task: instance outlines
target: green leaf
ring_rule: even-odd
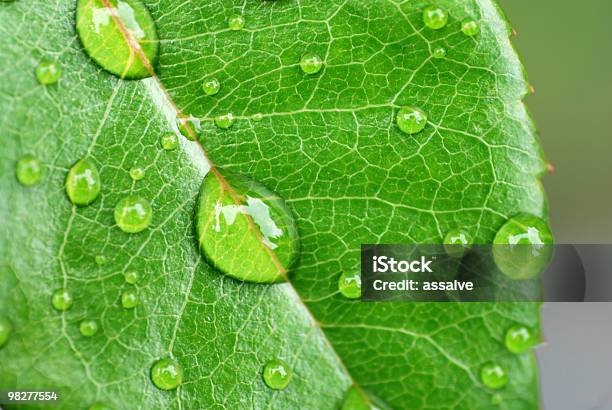
[[[20,0],[0,3],[0,127],[3,143],[0,166],[0,280],[0,314],[9,319],[13,330],[0,352],[0,389],[57,389],[64,409],[83,408],[100,401],[116,408],[340,408],[353,384],[365,400],[382,407],[409,409],[484,409],[502,397],[502,409],[537,409],[536,363],[531,353],[513,354],[504,349],[504,332],[517,322],[538,329],[538,304],[363,303],[345,298],[337,291],[340,274],[358,272],[360,243],[442,242],[446,232],[461,227],[478,243],[490,242],[507,219],[520,212],[546,217],[545,198],[537,178],[545,168],[532,123],[521,100],[528,89],[520,63],[508,39],[509,27],[491,0],[440,0],[435,3],[448,11],[448,25],[435,31],[424,26],[422,16],[427,1],[353,0],[201,1],[145,0],[160,39],[156,77],[135,81],[120,80],[93,63],[81,46],[75,30],[75,1]],[[273,285],[238,282],[205,263],[197,244],[195,215],[199,188],[211,164],[260,182],[283,198],[296,220],[302,249],[287,283]],[[72,206],[63,188],[69,167],[84,157],[97,166],[102,184],[99,196],[87,207]],[[113,207],[128,194],[149,200],[154,216],[148,229],[131,235],[115,226]],[[201,144],[182,138],[177,150],[163,150],[160,139],[176,128],[177,109],[202,121]],[[150,380],[151,365],[166,357],[175,359],[183,369],[182,385],[176,390],[160,391]],[[262,367],[273,358],[286,362],[294,372],[290,384],[279,392],[265,386]],[[33,154],[45,166],[42,180],[29,188],[15,179],[15,163],[25,154]],[[396,115],[403,106],[417,107],[427,114],[428,122],[422,132],[408,136],[396,126]],[[491,361],[503,367],[509,381],[499,392],[486,388],[479,379],[482,366]],[[39,85],[33,72],[41,59],[60,63],[62,76],[55,85]],[[50,303],[54,289],[69,288],[74,302],[69,311],[57,312]],[[325,63],[319,73],[307,76],[298,65],[305,52],[321,56]],[[82,320],[96,320],[100,327],[94,336],[84,337],[78,329]],[[212,97],[201,90],[204,79],[218,78],[222,88]],[[231,129],[217,129],[213,118],[232,112],[235,120]],[[121,307],[121,294],[137,291],[138,303],[132,310]],[[480,33],[469,37],[461,32],[461,21],[477,21]],[[244,16],[243,30],[229,30],[227,20],[238,13]],[[128,171],[136,165],[144,169],[145,179],[133,182]],[[124,283],[125,273],[139,272],[137,284]],[[437,47],[447,50],[444,58],[431,57]],[[97,255],[106,256],[106,263],[96,264]],[[261,112],[261,121],[249,120]]]

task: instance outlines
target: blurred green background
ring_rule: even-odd
[[[543,179],[548,196],[553,230],[558,243],[612,243],[612,0],[499,0],[509,20],[518,34],[513,40],[524,63],[531,83],[537,92],[527,97],[525,101],[539,129],[544,150],[555,171]]]

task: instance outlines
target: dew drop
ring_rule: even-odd
[[[102,255],[96,255],[95,257],[95,261],[97,265],[101,265],[100,266],[105,264],[108,262],[108,258],[106,256]]]
[[[200,133],[201,129],[201,124],[198,118],[197,118],[192,115],[186,116],[182,115],[177,118],[177,125],[180,132],[184,137],[191,141],[195,141]]]
[[[163,135],[161,138],[161,144],[163,149],[166,150],[173,150],[177,147],[178,143],[178,139],[176,135],[171,133],[170,133]]]
[[[18,180],[22,185],[27,186],[32,186],[38,183],[42,179],[43,173],[43,169],[42,165],[38,159],[31,155],[25,155],[17,162],[16,169],[16,176]]]
[[[426,26],[432,29],[437,30],[445,27],[448,21],[448,13],[443,9],[439,7],[435,6],[428,6],[423,11],[423,21]]]
[[[183,370],[181,365],[176,360],[169,358],[159,359],[156,363],[154,363],[151,369],[151,380],[156,387],[162,390],[172,390],[177,388],[182,383],[183,377]]]
[[[49,85],[57,83],[61,77],[62,73],[60,65],[55,62],[48,60],[42,60],[37,66],[35,70],[35,74],[40,84],[45,85]]]
[[[287,387],[291,380],[292,376],[292,370],[283,360],[275,359],[268,362],[265,366],[263,370],[263,378],[266,385],[272,389],[281,390]]]
[[[222,129],[228,129],[232,127],[234,122],[234,117],[232,113],[228,113],[226,114],[217,116],[214,121],[217,127],[221,128]]]
[[[533,346],[537,343],[534,335],[532,331],[527,327],[520,324],[516,324],[507,330],[505,337],[505,345],[508,350],[513,353],[518,354],[522,353],[529,350]]]
[[[56,310],[61,311],[65,311],[71,308],[73,304],[73,299],[71,294],[69,290],[65,288],[61,288],[56,290],[55,290],[52,296],[52,305]]]
[[[94,201],[100,193],[101,183],[98,169],[93,163],[86,159],[81,159],[72,166],[68,172],[65,184],[66,192],[71,202],[76,205],[87,205]]]
[[[100,402],[99,402],[92,404],[89,408],[89,410],[115,410],[113,409],[115,408],[108,404]]]
[[[251,116],[252,121],[256,122],[260,122],[263,118],[263,114],[259,113],[256,113]]]
[[[134,181],[138,181],[144,178],[145,174],[145,170],[143,168],[136,166],[135,166],[131,168],[129,172],[130,176]]]
[[[11,322],[6,317],[0,316],[0,348],[4,346],[8,341],[13,329]]]
[[[218,79],[215,78],[205,79],[202,85],[202,88],[204,92],[207,96],[211,96],[215,95],[219,92],[221,85]]]
[[[483,384],[487,387],[494,389],[499,389],[505,386],[507,382],[507,376],[503,368],[499,365],[493,362],[489,362],[482,367],[480,376]]]
[[[138,272],[134,271],[129,271],[124,274],[124,276],[125,282],[131,284],[136,284],[140,279],[140,275]]]
[[[339,279],[338,284],[338,288],[341,294],[345,297],[349,299],[357,299],[361,297],[361,277],[359,273],[351,273],[353,274],[342,273]]]
[[[236,279],[254,282],[278,282],[286,279],[287,272],[297,259],[299,247],[298,231],[290,211],[283,200],[276,194],[261,184],[243,176],[229,173],[223,176],[217,171],[208,173],[203,182],[200,194],[197,215],[197,226],[200,248],[208,260],[220,271]]]
[[[80,331],[83,336],[89,337],[93,336],[97,333],[99,328],[98,323],[94,320],[85,320],[80,323]]]
[[[300,61],[300,66],[303,72],[307,74],[312,75],[318,73],[322,69],[323,65],[323,60],[316,54],[310,52],[303,55]]]
[[[450,256],[454,257],[459,258],[463,257],[470,248],[472,244],[472,239],[470,235],[464,229],[457,228],[448,232],[445,237],[443,241],[444,248],[446,253]]]
[[[127,196],[118,202],[114,211],[114,218],[119,228],[125,232],[130,233],[135,233],[140,232],[147,228],[151,223],[153,211],[149,202],[143,198],[132,196]]]
[[[396,120],[397,124],[401,131],[408,134],[413,134],[421,132],[425,127],[427,123],[427,117],[425,113],[421,110],[417,108],[411,107],[402,107],[399,111]]]
[[[495,406],[502,404],[504,400],[504,398],[501,394],[497,393],[492,396],[490,401],[492,405],[496,405]]]
[[[444,58],[446,55],[446,49],[442,47],[438,47],[434,49],[432,54],[434,58],[439,59]]]
[[[245,20],[243,16],[241,15],[234,15],[229,18],[228,23],[228,28],[233,31],[237,31],[243,29],[245,24]]]
[[[472,37],[476,35],[480,32],[480,28],[478,24],[473,20],[468,19],[463,21],[461,27],[461,31],[467,36],[468,36]]]
[[[141,79],[151,76],[152,70],[156,63],[158,52],[158,40],[155,23],[145,5],[139,0],[108,0],[105,6],[105,0],[78,0],[76,14],[76,28],[82,44],[88,55],[104,69],[119,77],[129,79]]]
[[[132,309],[136,307],[138,303],[138,295],[136,291],[134,290],[128,290],[124,292],[123,292],[121,296],[121,303],[124,308],[128,309]]]

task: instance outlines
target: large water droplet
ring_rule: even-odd
[[[157,59],[158,49],[158,39],[154,21],[144,4],[138,0],[78,0],[76,15],[76,27],[80,40],[89,56],[106,70],[122,78],[133,79],[139,79],[149,77]]]
[[[227,129],[231,128],[234,122],[234,117],[232,113],[228,113],[226,114],[217,116],[214,121],[216,126],[222,129]]]
[[[25,155],[17,162],[16,169],[16,176],[18,180],[22,185],[27,186],[31,186],[37,184],[42,179],[43,173],[43,169],[42,165],[38,159],[31,155]]]
[[[37,66],[35,70],[35,74],[40,84],[46,85],[50,85],[56,83],[60,78],[62,73],[60,65],[55,62],[48,60],[42,60]]]
[[[552,256],[553,236],[547,223],[542,219],[530,214],[519,214],[506,222],[499,230],[494,238],[493,255],[496,264],[500,271],[509,277],[516,280],[530,279],[540,274],[547,266]]]
[[[124,308],[128,309],[132,309],[136,307],[138,303],[138,295],[136,290],[131,289],[123,292],[121,296],[121,303]]]
[[[423,11],[423,21],[426,26],[432,29],[437,30],[445,27],[448,21],[448,13],[443,9],[439,7],[435,6],[427,6]]]
[[[527,351],[536,344],[536,340],[534,335],[532,331],[527,327],[520,324],[516,324],[508,329],[505,336],[505,345],[508,350],[513,353],[518,354]]]
[[[402,107],[399,111],[396,120],[397,124],[401,131],[408,134],[413,134],[418,133],[424,129],[427,123],[427,117],[425,113],[421,110],[417,108],[411,107]]]
[[[140,279],[140,275],[138,272],[134,271],[129,271],[124,274],[124,276],[125,282],[131,284],[136,284]]]
[[[448,232],[443,241],[445,252],[450,256],[459,258],[464,256],[466,252],[470,249],[472,243],[472,239],[470,235],[464,229],[457,228]]]
[[[350,274],[346,273],[342,273],[339,279],[338,283],[338,287],[341,294],[345,297],[351,299],[355,299],[360,298],[361,294],[361,277],[359,273],[354,273]]]
[[[0,316],[0,347],[3,347],[7,342],[13,330],[11,322],[6,317]]]
[[[471,20],[467,19],[462,22],[461,30],[466,36],[470,36],[471,37],[476,35],[480,32],[480,28],[478,24],[473,20]]]
[[[220,83],[218,79],[215,78],[205,79],[202,85],[202,88],[206,95],[211,96],[215,95],[219,92],[221,84]]]
[[[97,168],[93,163],[86,159],[82,159],[72,166],[67,175],[65,185],[67,194],[71,202],[77,205],[87,205],[94,201],[100,193],[101,183],[99,173]]]
[[[273,389],[277,390],[281,390],[287,387],[291,380],[292,376],[292,370],[283,360],[275,359],[268,362],[265,366],[263,370],[263,379],[267,386]]]
[[[243,29],[245,24],[245,20],[243,16],[241,15],[232,15],[228,20],[228,28],[233,31],[237,31]]]
[[[162,390],[172,390],[177,388],[182,383],[183,377],[183,370],[181,365],[176,360],[169,358],[165,358],[157,361],[151,368],[151,377],[152,381],[156,387]]]
[[[224,177],[216,170],[211,172],[205,177],[200,193],[197,217],[197,226],[200,246],[207,259],[219,270],[237,279],[255,282],[276,282],[286,279],[286,273],[297,259],[299,247],[299,238],[297,228],[289,209],[280,197],[262,185],[243,176],[228,174]]]
[[[89,337],[93,336],[97,333],[99,328],[98,323],[94,320],[85,320],[80,323],[80,331],[83,336]]]
[[[322,69],[324,61],[316,54],[312,53],[307,53],[302,56],[300,62],[300,66],[303,72],[310,75],[318,73]]]
[[[56,310],[61,311],[65,311],[71,308],[73,303],[73,299],[70,291],[66,288],[61,288],[53,292],[52,298],[52,305]]]
[[[355,386],[351,386],[346,394],[342,405],[341,410],[374,410],[374,407],[370,405],[362,393]]]
[[[170,133],[163,135],[161,138],[161,144],[163,149],[166,150],[173,150],[177,147],[178,143],[178,139],[176,135],[171,133]]]
[[[499,389],[505,386],[507,382],[507,376],[503,368],[499,365],[493,362],[489,362],[482,367],[480,376],[483,384],[487,387],[494,389]]]
[[[148,227],[152,219],[152,214],[153,212],[151,206],[147,200],[133,196],[128,196],[119,201],[115,207],[114,214],[115,220],[119,228],[125,232],[130,233],[136,233],[142,231]]]
[[[114,410],[114,407],[106,403],[98,402],[91,405],[88,410]]]
[[[138,181],[144,178],[145,174],[145,170],[139,166],[135,166],[131,168],[129,172],[130,176],[134,181]]]

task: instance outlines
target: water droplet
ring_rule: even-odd
[[[291,380],[292,376],[292,370],[283,360],[275,359],[268,362],[265,366],[263,370],[263,378],[267,386],[273,389],[277,390],[281,390],[287,387]]]
[[[504,400],[503,396],[501,394],[497,393],[491,397],[491,401],[490,401],[492,405],[501,405]]]
[[[459,258],[464,256],[465,254],[470,248],[472,244],[472,239],[470,235],[463,229],[458,228],[452,230],[448,232],[443,241],[444,248],[446,253],[450,256]]]
[[[80,323],[80,331],[83,336],[89,337],[93,336],[97,333],[99,328],[98,323],[94,320],[85,320]]]
[[[50,85],[58,82],[60,78],[62,73],[60,65],[55,62],[48,60],[42,60],[37,66],[35,70],[35,74],[40,84],[45,85]]]
[[[439,7],[435,6],[427,6],[423,11],[423,21],[426,26],[432,29],[437,30],[445,27],[448,21],[448,13],[443,9]]]
[[[83,158],[74,164],[68,172],[65,184],[67,194],[71,202],[76,205],[87,205],[94,201],[100,193],[101,185],[100,177],[97,167],[91,162]]]
[[[505,386],[507,382],[507,376],[503,368],[499,365],[493,362],[489,362],[482,367],[481,372],[481,380],[483,384],[487,387],[494,389],[499,389]]]
[[[145,174],[145,170],[143,168],[136,166],[135,166],[131,168],[129,172],[130,176],[134,181],[138,181],[144,178]]]
[[[95,257],[95,261],[97,265],[103,265],[107,263],[108,262],[108,258],[106,256],[102,255],[96,255]]]
[[[180,132],[183,136],[189,140],[194,141],[198,138],[201,130],[201,125],[200,120],[192,115],[186,116],[182,115],[177,118],[177,125]]]
[[[547,266],[552,256],[553,236],[547,223],[540,218],[529,214],[519,214],[506,222],[499,230],[494,238],[493,255],[497,267],[510,278],[519,280],[530,279],[540,274]]]
[[[211,96],[216,95],[219,91],[221,86],[219,81],[215,78],[211,78],[203,81],[202,88],[206,95]]]
[[[3,347],[7,342],[13,330],[11,322],[6,317],[0,316],[0,347]]]
[[[89,408],[89,410],[115,410],[113,409],[115,408],[108,404],[100,402],[99,402],[92,404]]]
[[[351,273],[353,274],[342,273],[339,279],[338,286],[340,293],[345,297],[349,299],[356,299],[361,297],[361,277],[359,273]]]
[[[166,150],[173,150],[177,147],[178,143],[178,139],[176,135],[171,133],[170,133],[163,135],[161,138],[161,144],[163,149]]]
[[[152,219],[152,214],[153,212],[151,206],[147,200],[133,196],[127,196],[118,202],[114,211],[114,218],[119,228],[125,232],[130,233],[134,233],[141,232],[149,226]]]
[[[124,308],[128,309],[132,309],[136,307],[138,303],[138,295],[136,291],[131,289],[122,293],[121,298],[121,303]]]
[[[52,305],[56,310],[61,311],[65,311],[71,308],[73,303],[73,299],[71,294],[69,290],[65,288],[61,288],[56,290],[55,290],[52,296]]]
[[[353,385],[349,389],[346,394],[342,405],[341,410],[376,410],[376,408],[370,405],[366,398],[357,387]]]
[[[263,114],[259,113],[256,113],[251,116],[252,121],[256,122],[260,122],[263,118]]]
[[[228,25],[229,29],[233,31],[237,31],[243,29],[245,24],[245,20],[243,16],[241,15],[234,15],[230,17],[228,21]]]
[[[276,282],[286,279],[286,274],[297,258],[299,247],[299,236],[294,220],[284,201],[276,194],[261,184],[240,175],[228,174],[224,177],[216,170],[205,177],[200,193],[197,215],[197,225],[200,248],[209,261],[222,272],[236,279],[255,282]]]
[[[480,27],[475,21],[467,19],[469,20],[464,20],[462,23],[461,30],[466,36],[470,36],[471,37],[477,35],[480,31]]]
[[[214,121],[215,121],[216,126],[222,129],[228,129],[232,127],[234,122],[234,117],[232,113],[228,113],[226,114],[217,116]]]
[[[31,186],[37,184],[42,179],[43,173],[43,169],[42,165],[38,159],[31,155],[25,155],[17,162],[16,171],[16,176],[18,180],[22,185],[27,186]]]
[[[129,271],[124,274],[124,276],[125,282],[131,284],[136,284],[140,279],[140,275],[138,272],[134,271]]]
[[[313,53],[307,53],[302,56],[300,62],[300,66],[303,72],[310,75],[318,73],[322,69],[324,61],[317,55]]]
[[[151,379],[156,387],[162,390],[172,390],[177,388],[182,383],[183,377],[183,370],[181,365],[176,360],[169,358],[165,358],[157,361],[151,368]]]
[[[433,50],[433,57],[439,59],[443,58],[446,56],[446,52],[445,48],[441,47],[438,47]]]
[[[508,350],[513,353],[518,354],[527,351],[536,344],[536,340],[534,335],[532,331],[527,327],[520,324],[516,324],[507,330],[505,337],[505,345]]]
[[[141,79],[151,76],[151,72],[156,63],[158,51],[158,40],[155,23],[145,5],[139,0],[109,0],[107,7],[104,0],[78,0],[76,14],[76,28],[82,44],[88,55],[103,68],[113,74],[122,78],[133,79]]]
[[[402,107],[399,111],[396,120],[397,124],[401,131],[408,134],[413,134],[418,133],[424,129],[427,123],[427,117],[425,113],[421,110],[417,108],[411,107]]]

